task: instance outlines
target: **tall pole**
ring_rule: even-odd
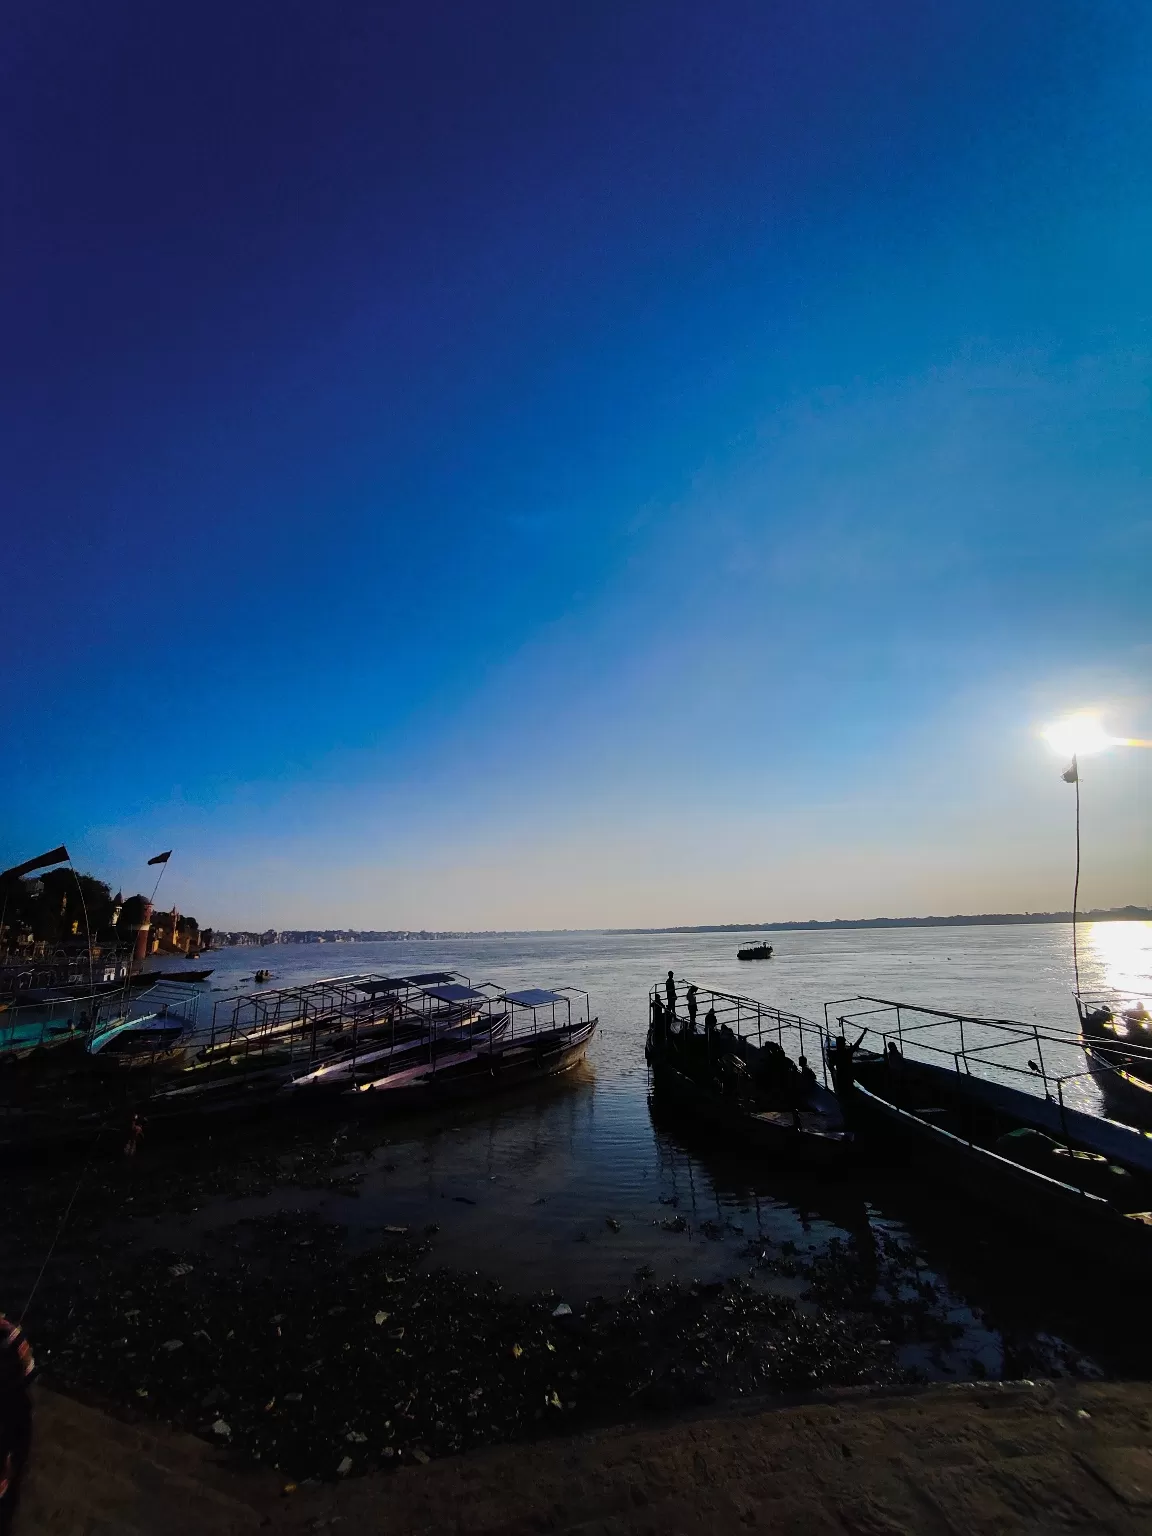
[[[1080,994],[1080,976],[1078,962],[1078,896],[1081,862],[1080,799],[1080,781],[1077,767],[1074,783],[1075,795],[1075,867],[1072,927],[1074,971],[1077,999]]]
[[[1080,979],[1078,959],[1078,896],[1081,862],[1080,791],[1080,784],[1077,755],[1073,755],[1071,765],[1062,775],[1064,781],[1073,784],[1075,792],[1075,868],[1072,919],[1072,942],[1076,998],[1078,1011],[1080,1007]]]

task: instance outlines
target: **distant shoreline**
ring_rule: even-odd
[[[1071,911],[1062,912],[965,914],[912,917],[874,917],[858,919],[796,920],[759,923],[618,929],[602,930],[618,933],[762,932],[920,927],[991,926],[1019,924],[1071,923],[1073,915]],[[1077,913],[1078,921],[1152,921],[1152,909],[1132,906],[1115,909],[1094,909]]]
[[[522,936],[532,934],[604,933],[625,935],[708,933],[796,932],[902,928],[986,926],[1071,923],[1072,911],[1056,912],[963,914],[914,917],[873,917],[857,919],[805,920],[649,927],[533,930],[389,930],[287,930],[280,932],[218,932],[212,948],[253,947],[279,943],[358,943],[445,940]],[[1152,908],[1128,906],[1120,908],[1087,910],[1078,914],[1079,921],[1152,921]]]

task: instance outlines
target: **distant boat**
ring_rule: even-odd
[[[773,946],[765,942],[760,942],[742,946],[737,953],[737,959],[742,961],[765,960],[772,958],[773,954]]]
[[[204,981],[213,973],[212,968],[207,969],[172,971],[142,971],[135,974],[129,982],[134,987],[152,984],[159,981],[173,981],[187,983],[198,983]],[[109,985],[109,990],[114,990],[123,983],[114,983]]]

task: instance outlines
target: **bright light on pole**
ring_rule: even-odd
[[[1056,752],[1065,757],[1081,758],[1097,754],[1113,746],[1152,747],[1152,741],[1114,736],[1106,731],[1098,715],[1088,711],[1083,711],[1064,718],[1046,727],[1040,734]]]
[[[1120,739],[1107,733],[1097,715],[1082,711],[1045,727],[1041,734],[1051,747],[1062,756],[1079,758],[1096,754],[1118,743]]]

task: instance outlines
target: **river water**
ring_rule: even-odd
[[[650,1100],[643,1050],[649,989],[670,969],[700,986],[745,994],[820,1021],[824,1002],[860,993],[1075,1032],[1071,932],[1067,924],[772,933],[776,954],[770,962],[738,963],[734,934],[569,933],[367,944],[274,946],[213,952],[198,1022],[233,992],[249,990],[257,966],[271,970],[270,988],[350,973],[446,969],[505,985],[585,988],[601,1025],[584,1067],[559,1082],[425,1119],[380,1126],[380,1142],[354,1188],[285,1189],[209,1205],[174,1220],[158,1235],[178,1246],[219,1226],[281,1210],[314,1212],[368,1241],[383,1223],[437,1228],[434,1262],[488,1273],[517,1290],[551,1289],[572,1301],[618,1291],[640,1276],[708,1280],[743,1272],[800,1295],[806,1282],[778,1262],[768,1278],[757,1274],[758,1249],[810,1262],[861,1240],[887,1258],[885,1305],[922,1318],[902,1335],[905,1363],[933,1377],[1133,1369],[1138,1366],[1091,1308],[1080,1310],[1043,1248],[987,1225],[984,1214],[948,1191],[925,1187],[916,1171],[866,1166],[826,1176],[802,1175],[723,1150],[664,1123]],[[1152,997],[1152,923],[1115,922],[1081,927],[1081,978],[1085,991],[1113,989]],[[1079,1072],[1084,1060],[1071,1042],[1056,1067]],[[1089,1079],[1077,1088],[1085,1107],[1096,1107]]]

